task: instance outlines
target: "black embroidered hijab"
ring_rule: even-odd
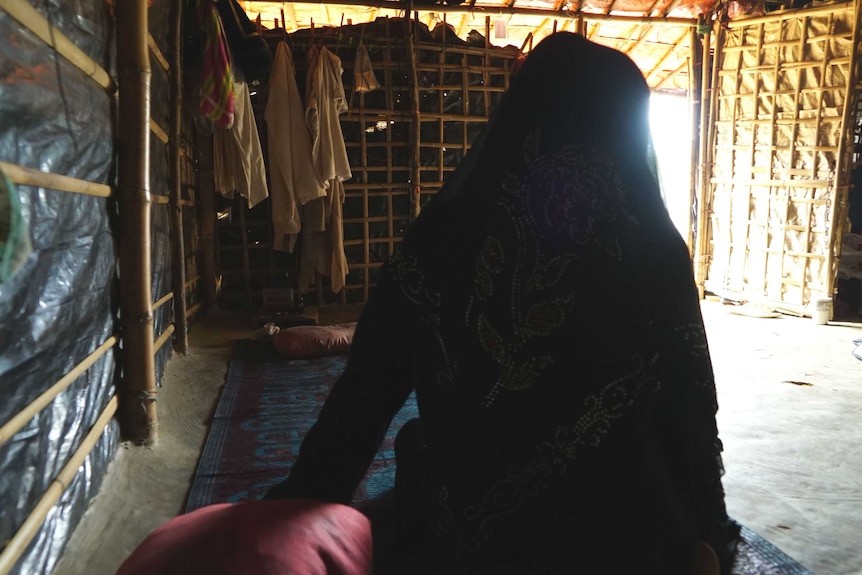
[[[724,508],[714,382],[687,249],[663,206],[651,158],[648,118],[649,91],[639,71],[626,56],[572,34],[558,33],[542,41],[526,60],[476,146],[416,222],[389,263],[358,324],[346,371],[336,384],[287,481],[272,491],[271,496],[307,496],[349,501],[395,412],[412,389],[416,391],[425,443],[424,496],[428,513],[423,565],[435,573],[633,572],[670,574],[687,572],[696,540],[706,540],[717,550],[728,573],[735,533]]]

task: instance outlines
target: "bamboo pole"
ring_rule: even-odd
[[[25,0],[0,0],[0,8],[21,24],[73,65],[82,71],[110,93],[114,92],[116,87],[109,74],[56,28]]]
[[[169,292],[153,304],[153,310],[154,312],[174,297],[174,292]]]
[[[79,363],[69,372],[12,418],[0,428],[0,446],[8,441],[30,421],[55,398],[118,342],[117,336],[111,336],[101,345],[97,348],[86,358]]]
[[[174,324],[169,324],[166,328],[162,333],[155,341],[153,346],[154,354],[159,352],[161,349],[170,338],[173,333],[175,333],[175,328]]]
[[[697,192],[698,215],[696,224],[695,247],[695,280],[700,296],[704,296],[706,275],[707,249],[706,235],[708,210],[707,206],[711,167],[708,161],[709,154],[707,150],[708,142],[707,134],[709,130],[707,124],[709,120],[707,100],[712,88],[710,84],[710,46],[712,35],[711,31],[703,35],[701,55],[701,79],[700,94],[701,104],[699,112],[699,141],[698,139],[700,177]]]
[[[78,448],[48,488],[33,510],[15,534],[8,542],[0,555],[0,575],[5,575],[11,572],[20,558],[26,550],[28,546],[38,533],[51,509],[59,500],[96,444],[117,408],[117,397],[113,396],[109,401],[97,420],[82,441]]]
[[[168,134],[156,121],[151,118],[149,122],[150,129],[163,144],[168,144],[170,139]]]
[[[200,167],[197,175],[199,190],[199,204],[198,215],[200,226],[200,263],[200,273],[202,280],[203,301],[208,308],[214,308],[217,302],[216,229],[216,218],[215,195],[213,175],[212,140],[199,131],[194,135],[197,143],[196,149],[200,151]]]
[[[701,46],[696,29],[690,29],[689,46],[690,51],[688,69],[690,113],[690,139],[691,145],[689,163],[690,177],[689,210],[695,209],[693,222],[689,220],[684,238],[694,262],[698,262],[701,254],[697,253],[694,241],[695,237],[692,228],[706,214],[701,212],[700,197],[698,193],[698,146],[700,130],[699,122],[700,118],[700,107],[706,104],[703,100],[704,95],[701,84],[702,75],[697,63],[702,63]],[[702,285],[698,281],[698,286]]]
[[[195,314],[202,306],[204,304],[201,302],[194,305],[187,309],[186,313],[186,317],[188,318]]]
[[[846,76],[846,90],[842,113],[843,120],[838,149],[836,156],[837,172],[835,179],[837,185],[834,194],[838,194],[841,185],[849,184],[849,172],[852,168],[854,130],[856,123],[855,110],[857,99],[854,89],[859,79],[857,48],[860,42],[860,20],[862,20],[862,0],[853,0],[854,16],[850,59]],[[834,294],[838,271],[838,260],[835,252],[840,249],[840,232],[843,227],[843,222],[838,222],[838,211],[841,203],[836,196],[830,205],[829,235],[825,271],[828,275],[826,283],[826,295],[831,298]]]
[[[414,6],[408,10],[403,3],[397,0],[339,0],[338,5],[370,7],[392,10],[396,12],[404,12],[409,15],[414,11],[425,13],[453,13],[463,15],[464,19],[474,12],[480,12],[487,15],[521,15],[548,18],[583,18],[589,21],[605,22],[606,21],[643,23],[660,26],[677,26],[681,25],[696,26],[696,19],[672,17],[627,16],[598,14],[591,14],[574,10],[555,10],[509,6],[476,6],[475,10],[462,6],[453,6],[442,3],[418,8]],[[458,28],[458,36],[462,35]]]
[[[118,178],[120,234],[119,243],[120,295],[123,349],[123,378],[118,386],[120,424],[124,436],[135,443],[152,444],[157,440],[157,421],[155,367],[153,347],[153,332],[150,212],[151,207],[149,173],[150,153],[149,104],[151,75],[147,42],[148,16],[146,0],[125,0],[116,4],[117,50],[120,95],[118,115]]]
[[[163,70],[170,71],[171,68],[169,63],[151,34],[148,34],[147,39],[149,49],[155,58],[159,63]],[[177,4],[173,2],[172,7],[172,11]]]
[[[172,2],[170,16],[171,39],[170,86],[171,109],[169,142],[168,147],[170,162],[169,168],[171,239],[172,290],[174,294],[173,309],[173,319],[176,330],[174,346],[181,355],[188,355],[188,346],[187,303],[185,287],[186,276],[185,263],[185,251],[183,227],[182,182],[182,158],[180,150],[180,144],[182,128],[182,63],[181,59],[182,39],[182,2]]]
[[[244,274],[244,284],[247,297],[247,307],[253,307],[253,299],[251,285],[250,262],[248,234],[248,228],[246,220],[247,203],[246,200],[237,194],[234,199],[234,208],[237,214],[240,228],[240,232],[242,255],[242,262]]]
[[[421,185],[421,156],[420,151],[421,141],[420,128],[421,124],[420,111],[419,84],[417,68],[417,56],[415,46],[415,32],[413,20],[409,17],[412,12],[413,0],[407,0],[405,24],[407,28],[405,38],[405,45],[407,52],[408,76],[410,84],[411,112],[410,137],[410,171],[411,193],[410,199],[411,203],[411,217],[416,218],[420,213]],[[464,100],[466,103],[468,94],[464,93]]]
[[[112,188],[108,185],[86,181],[57,174],[43,172],[38,170],[23,167],[18,165],[0,161],[0,168],[14,184],[27,186],[38,187],[60,191],[102,197],[110,197],[113,192]]]

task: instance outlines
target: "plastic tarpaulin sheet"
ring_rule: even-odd
[[[115,332],[115,250],[110,221],[116,210],[112,201],[103,198],[19,185],[16,189],[34,250],[16,275],[0,285],[0,421],[4,423],[60,379]],[[114,136],[112,130],[113,98],[82,72],[0,10],[0,146],[0,161],[98,183],[113,183]],[[75,381],[10,440],[0,446],[0,542],[13,536],[77,448],[113,394],[117,360],[112,349]],[[16,566],[14,572],[30,574],[50,572],[71,533],[101,483],[102,476],[117,450],[117,425],[111,423]],[[30,3],[67,37],[104,68],[112,70],[110,22],[105,3],[100,0],[35,0]]]

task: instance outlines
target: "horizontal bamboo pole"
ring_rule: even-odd
[[[112,195],[113,191],[111,187],[105,184],[90,182],[57,174],[48,173],[0,161],[0,168],[14,184],[45,188],[60,191],[102,197],[108,197]]]
[[[153,304],[153,312],[172,299],[174,295],[173,292],[169,292]]]
[[[366,241],[369,245],[380,244],[392,243],[394,241],[399,241],[403,238],[399,237],[389,237],[385,238],[369,238],[366,240],[365,238],[359,239],[348,240],[344,240],[343,244],[346,248],[348,246],[361,245],[365,245]]]
[[[0,8],[45,43],[54,48],[56,52],[90,77],[99,85],[112,94],[117,88],[107,71],[88,56],[25,0],[0,0]]]
[[[79,363],[70,371],[28,405],[0,428],[0,445],[5,443],[30,421],[58,395],[72,383],[118,342],[117,336],[111,336],[101,345],[97,348],[86,358]]]
[[[742,126],[767,126],[771,125],[784,126],[803,125],[801,126],[816,125],[819,123],[827,123],[842,122],[841,116],[820,116],[818,117],[798,118],[794,117],[790,118],[776,118],[774,121],[770,118],[759,119],[737,120],[732,119],[728,120],[717,120],[713,123],[718,126],[732,126],[738,123]],[[716,146],[723,149],[727,146]]]
[[[654,18],[635,16],[611,16],[604,14],[592,14],[581,12],[574,12],[563,10],[554,10],[530,8],[523,8],[511,6],[504,7],[472,6],[452,6],[445,4],[435,4],[426,8],[421,6],[414,6],[412,11],[420,13],[442,13],[471,14],[480,13],[488,15],[521,15],[548,18],[573,19],[582,18],[586,21],[608,22],[639,23],[660,26],[687,26],[694,27],[698,24],[696,19],[661,17]],[[400,11],[404,11],[405,5],[401,2],[394,0],[338,0],[339,5],[371,7]],[[255,0],[251,0],[252,10]]]
[[[14,567],[42,526],[49,512],[62,496],[88,455],[92,452],[93,448],[116,411],[118,400],[114,395],[109,401],[99,417],[72,456],[48,488],[33,510],[15,534],[8,542],[0,555],[0,575],[7,575]]]
[[[164,331],[156,340],[153,345],[154,354],[158,353],[160,350],[169,339],[175,330],[175,326],[171,323]]]
[[[423,42],[416,42],[415,46],[421,52],[425,51],[430,52],[440,52],[450,54],[459,54],[483,56],[487,53],[486,48],[481,48],[466,46],[458,46],[434,44]],[[497,58],[514,60],[517,56],[517,50],[506,47],[497,47],[493,53],[493,57]],[[397,45],[404,41],[400,38],[389,38],[390,42]],[[382,61],[372,61],[372,65],[378,63],[382,65]],[[375,42],[379,41],[375,37]]]
[[[186,318],[190,317],[196,313],[202,306],[204,302],[200,302],[190,307],[186,310]]]
[[[346,192],[368,190],[369,197],[382,197],[404,195],[409,193],[408,184],[405,182],[401,183],[393,182],[380,182],[374,183],[371,182],[367,183],[353,183],[349,184],[345,183],[344,187]],[[351,168],[360,171],[366,170],[364,167]]]
[[[768,179],[760,180],[738,180],[730,179],[712,178],[709,182],[719,185],[746,186],[783,187],[808,188],[826,188],[829,184],[830,180],[805,180],[801,179],[785,180]]]
[[[170,65],[156,42],[151,34],[148,34],[147,42],[149,47],[150,51],[162,68],[166,71],[170,71]]]
[[[157,137],[162,143],[167,144],[169,143],[169,137],[167,133],[155,120],[151,118],[149,123],[150,129]]]
[[[200,279],[199,275],[192,278],[190,279],[185,282],[184,287],[186,289],[197,283]]]
[[[730,29],[740,28],[762,23],[769,23],[801,17],[807,17],[826,16],[833,13],[853,10],[853,2],[845,2],[843,3],[835,3],[815,8],[801,8],[788,10],[776,11],[764,16],[742,17],[727,22],[727,27]]]
[[[154,205],[166,205],[170,203],[170,198],[167,196],[162,196],[154,194],[151,197],[151,203]]]

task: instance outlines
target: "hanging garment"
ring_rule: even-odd
[[[309,68],[306,85],[306,120],[312,137],[312,156],[316,172],[326,186],[326,197],[309,203],[302,209],[303,233],[303,244],[300,260],[299,288],[302,293],[308,290],[316,272],[330,277],[333,291],[337,294],[343,288],[347,273],[347,263],[343,248],[342,209],[344,190],[342,182],[352,177],[338,115],[347,111],[347,103],[341,78],[343,72],[340,59],[324,47],[319,50],[312,48],[308,55]]]
[[[346,149],[338,115],[347,111],[347,102],[341,77],[343,72],[340,59],[325,47],[318,52],[314,50],[309,52],[309,71],[307,83],[306,118],[312,137],[312,154],[317,172],[322,181],[327,182],[333,179],[344,181],[352,176],[348,161]]]
[[[266,179],[266,170],[263,159],[258,132],[247,85],[240,82],[234,82],[234,90],[236,94],[234,125],[229,129],[215,128],[213,132],[213,154],[215,189],[224,196],[232,198],[235,192],[247,199],[249,208],[253,207],[269,195]]]
[[[314,169],[311,148],[311,137],[305,121],[304,111],[296,81],[291,51],[284,41],[277,46],[272,74],[269,81],[269,89],[265,115],[267,124],[269,161],[274,237],[273,248],[279,250],[292,252],[301,228],[299,206],[326,195],[324,184],[318,177]]]
[[[354,90],[358,93],[366,93],[381,87],[376,77],[366,48],[364,43],[360,43],[357,49],[354,66]]]
[[[10,280],[24,264],[32,251],[27,215],[22,208],[16,188],[0,169],[0,283]]]
[[[230,58],[221,21],[214,5],[208,1],[200,1],[198,5],[198,27],[203,39],[204,50],[201,68],[201,82],[199,94],[199,108],[202,114],[218,128],[229,128],[234,123],[235,105],[235,97]]]
[[[330,181],[326,191],[326,196],[307,203],[301,209],[303,226],[298,287],[301,293],[307,292],[316,274],[330,277],[332,291],[337,294],[344,288],[348,271],[348,265],[343,246],[343,213],[342,206],[345,196],[343,183],[336,178]]]

